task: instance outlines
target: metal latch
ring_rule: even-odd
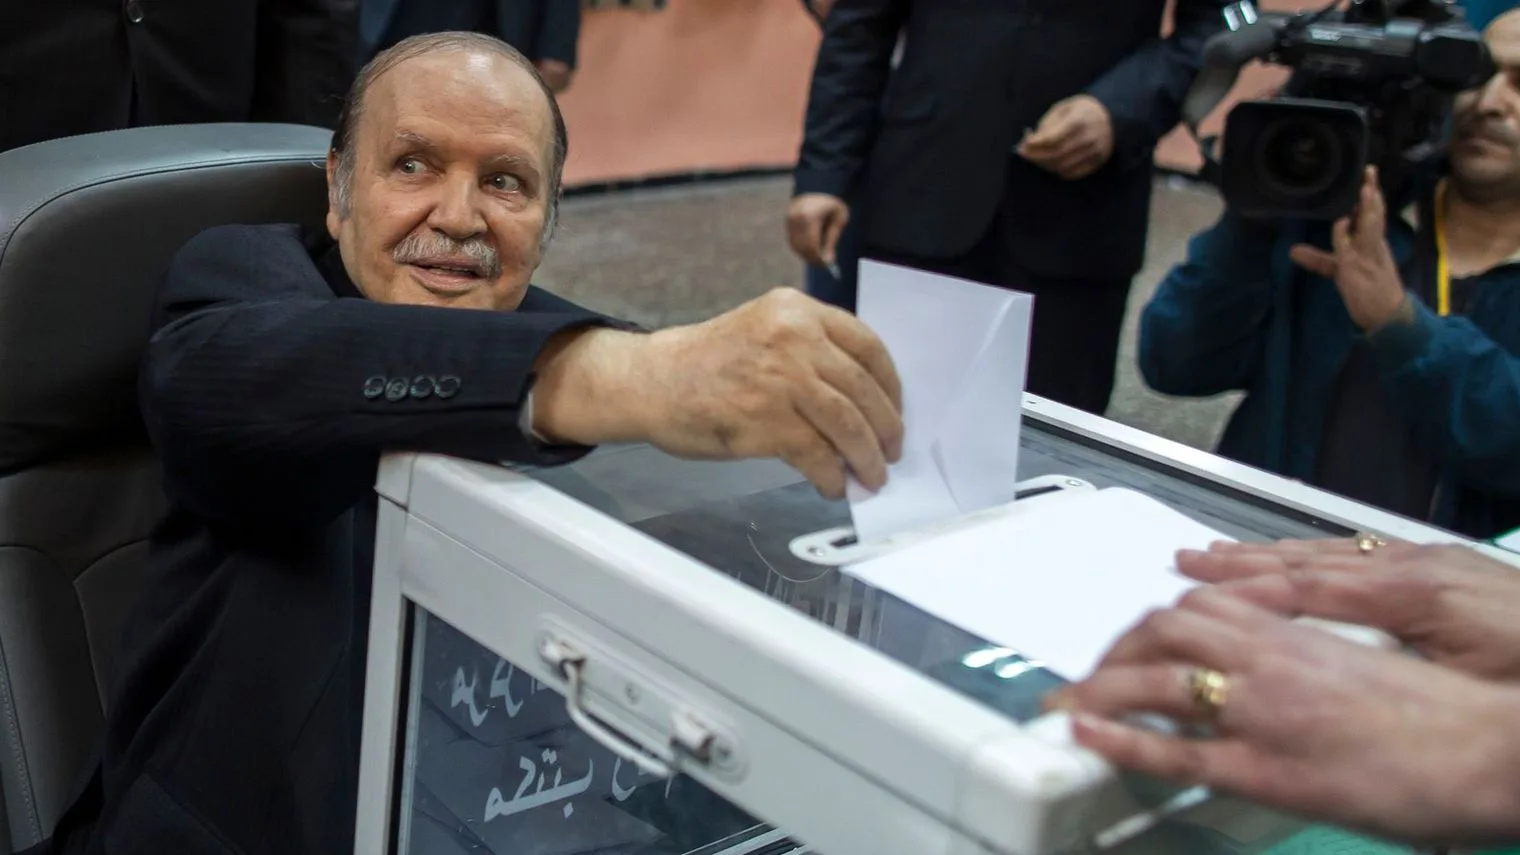
[[[587,654],[579,645],[553,632],[541,637],[540,655],[567,683],[565,694],[567,714],[578,727],[614,754],[657,779],[665,779],[677,775],[684,760],[712,767],[717,772],[737,772],[731,740],[724,738],[719,730],[694,711],[676,702],[664,692],[639,692],[634,682],[629,682],[625,697],[663,720],[666,743],[662,745],[642,745],[596,717],[585,707]],[[602,663],[598,654],[598,666],[618,667],[618,663]],[[621,675],[625,666],[616,668]]]

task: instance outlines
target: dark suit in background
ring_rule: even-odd
[[[226,121],[268,121],[333,126],[353,72],[354,0],[0,0],[0,151],[52,138],[135,126]]]
[[[381,450],[418,450],[489,461],[568,462],[585,449],[537,447],[519,425],[536,355],[554,332],[606,321],[535,288],[515,313],[381,304],[362,298],[326,237],[303,240],[295,226],[210,229],[180,251],[167,276],[141,378],[143,414],[163,464],[172,511],[152,542],[153,581],[131,622],[121,651],[122,677],[111,702],[103,764],[84,797],[63,819],[54,852],[99,855],[329,855],[352,852],[376,512],[374,482]]]
[[[532,61],[557,60],[575,68],[581,11],[580,0],[360,0],[360,59],[365,62],[376,53],[410,36],[424,33],[459,30],[487,33],[497,37],[516,48]]]
[[[1036,296],[1029,390],[1095,412],[1103,412],[1111,393],[1119,336],[1130,280],[1142,264],[1146,242],[1154,145],[1179,122],[1180,104],[1196,73],[1205,39],[1222,28],[1224,0],[1177,0],[1173,36],[1161,39],[1165,0],[839,0],[828,17],[811,87],[804,142],[795,175],[796,193],[825,193],[852,202],[851,222],[860,227],[861,255],[1028,291]],[[1116,149],[1108,163],[1086,178],[1068,182],[1013,153],[1026,128],[1034,128],[1053,103],[1084,92],[1097,98],[1112,117]],[[902,30],[907,29],[900,67],[889,73],[889,60]]]

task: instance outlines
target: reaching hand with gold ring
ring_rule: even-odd
[[[1192,579],[1221,586],[1238,597],[1288,616],[1304,616],[1373,627],[1387,632],[1429,660],[1487,679],[1520,682],[1520,570],[1458,545],[1425,546],[1391,542],[1364,556],[1343,540],[1289,541],[1271,545],[1217,544],[1205,553],[1184,552],[1178,556],[1178,571]]]
[[[1304,817],[1411,842],[1468,845],[1520,841],[1520,707],[1520,688],[1485,681],[1405,655],[1355,644],[1317,628],[1302,625],[1220,590],[1206,587],[1190,592],[1177,607],[1153,613],[1124,636],[1089,678],[1064,690],[1056,703],[1073,711],[1075,739],[1120,767],[1169,780],[1204,785]],[[1214,738],[1188,740],[1124,723],[1129,715],[1155,713],[1177,721],[1212,724]]]

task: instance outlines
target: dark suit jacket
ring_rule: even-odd
[[[144,125],[237,121],[278,121],[332,127],[353,74],[354,0],[139,0],[0,0],[0,150],[58,137]]]
[[[413,35],[448,30],[466,30],[490,33],[516,48],[533,61],[549,59],[565,62],[573,68],[576,64],[581,10],[580,0],[361,0],[359,33],[361,60],[366,61],[379,51]]]
[[[939,258],[962,255],[984,236],[1001,204],[1010,217],[1004,226],[1020,263],[1038,275],[1096,278],[1131,277],[1144,258],[1154,143],[1179,122],[1180,103],[1197,72],[1204,40],[1223,27],[1223,0],[1177,0],[1173,36],[1159,38],[1166,0],[837,0],[825,23],[807,110],[805,135],[795,176],[795,192],[822,192],[854,200],[865,245],[898,253]],[[1090,177],[1071,183],[1012,154],[1025,128],[1033,127],[1054,102],[1085,91],[1104,104],[1113,118],[1116,150],[1111,162]],[[889,60],[905,27],[905,48],[899,68],[889,73]]]
[[[174,261],[161,293],[157,325],[142,371],[142,411],[164,467],[172,511],[154,537],[151,556],[156,578],[132,622],[121,654],[124,670],[110,709],[103,763],[92,787],[63,820],[54,851],[142,855],[333,855],[352,851],[376,501],[372,486],[381,449],[421,450],[477,459],[562,463],[586,450],[535,447],[517,425],[535,356],[558,330],[607,321],[539,290],[531,290],[519,311],[512,313],[390,305],[365,301],[344,274],[335,250],[313,251],[293,226],[213,228],[191,241]]]

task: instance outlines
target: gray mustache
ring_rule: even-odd
[[[409,234],[393,251],[393,259],[400,264],[433,264],[466,262],[476,274],[484,278],[494,279],[501,274],[501,266],[498,254],[494,247],[482,238],[471,238],[461,241],[430,231],[422,231]]]

